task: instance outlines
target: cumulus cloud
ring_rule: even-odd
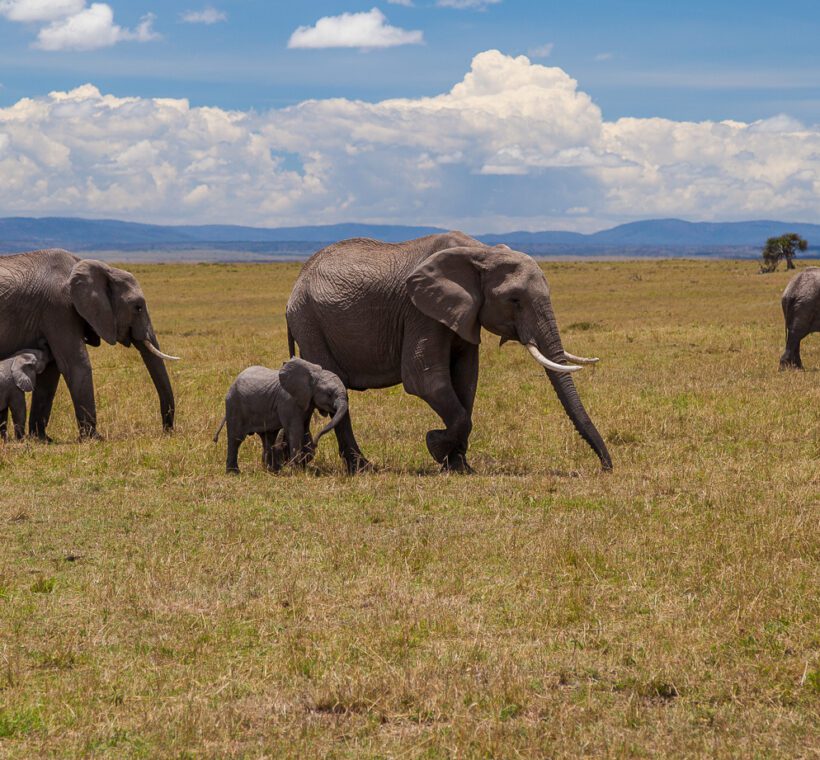
[[[0,111],[0,208],[6,214],[110,216],[156,222],[224,222],[269,225],[350,221],[428,223],[480,232],[505,229],[566,227],[588,229],[638,218],[675,215],[694,219],[815,218],[820,210],[820,132],[785,116],[757,122],[685,122],[648,118],[606,121],[597,105],[564,70],[489,51],[475,56],[469,73],[449,91],[433,97],[367,103],[343,99],[314,100],[264,113],[193,107],[185,100],[122,98],[104,94],[91,85],[38,98],[26,98]]]
[[[203,9],[198,11],[190,10],[181,14],[180,18],[185,23],[212,25],[219,22],[227,21],[227,14],[223,11],[218,10],[212,6],[208,6]]]
[[[123,41],[134,41],[145,42],[158,39],[159,35],[153,30],[154,14],[146,14],[135,29],[129,30],[115,24],[112,8],[107,3],[93,3],[87,7],[85,0],[0,0],[0,14],[11,21],[48,23],[39,30],[34,46],[47,51],[62,51],[66,50],[85,51],[108,47]]]
[[[359,48],[363,49],[384,48],[410,44],[421,44],[423,40],[423,32],[406,30],[388,24],[386,16],[376,7],[367,12],[353,13],[344,13],[338,16],[328,16],[319,19],[314,26],[300,26],[292,33],[287,48]]]

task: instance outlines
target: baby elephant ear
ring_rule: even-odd
[[[30,354],[25,354],[14,359],[12,365],[12,376],[16,386],[23,392],[30,392],[34,390],[36,378],[36,358]]]
[[[445,325],[465,340],[476,345],[480,343],[480,329],[479,314],[483,301],[481,285],[481,267],[485,254],[485,249],[466,247],[454,247],[434,254],[419,264],[406,281],[408,292],[413,303],[421,312]]]
[[[88,259],[79,261],[73,268],[69,280],[69,289],[72,303],[79,314],[103,340],[112,345],[116,344],[117,330],[109,284],[111,268],[103,262]]]
[[[306,409],[310,406],[313,392],[314,377],[307,363],[300,359],[296,358],[285,362],[279,372],[279,377],[281,385],[294,399],[300,408]]]

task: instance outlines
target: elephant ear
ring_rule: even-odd
[[[279,372],[280,385],[294,398],[300,409],[306,409],[311,405],[314,378],[310,368],[303,360],[296,358],[285,362]]]
[[[24,354],[14,358],[11,370],[13,379],[16,386],[23,392],[30,392],[34,390],[36,379],[36,369],[37,359],[31,354]]]
[[[483,303],[481,283],[481,269],[487,250],[471,247],[454,247],[434,254],[418,265],[405,282],[413,304],[424,314],[442,323],[468,342],[476,345],[480,343],[480,332],[479,313]]]
[[[69,287],[72,303],[79,314],[103,340],[112,345],[116,343],[117,331],[110,286],[110,267],[103,262],[92,260],[82,260],[73,267],[69,280]]]

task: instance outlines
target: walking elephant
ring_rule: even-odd
[[[443,421],[446,429],[429,431],[425,439],[431,456],[447,470],[470,471],[466,456],[478,376],[480,332],[482,327],[508,341],[519,341],[543,367],[574,427],[597,454],[605,471],[613,466],[605,444],[582,404],[570,374],[582,363],[597,361],[574,356],[564,351],[551,304],[549,287],[542,271],[531,257],[503,246],[489,247],[462,233],[452,231],[392,245],[369,239],[347,239],[317,252],[306,262],[293,288],[286,310],[291,356],[297,343],[302,357],[337,374],[349,389],[360,390],[403,384],[406,391],[425,400]],[[348,413],[335,428],[340,452],[351,474],[368,465],[356,441]]]
[[[173,429],[175,409],[173,392],[164,361],[175,358],[161,352],[149,315],[143,293],[137,281],[130,273],[95,260],[81,259],[64,250],[52,249],[26,253],[0,258],[0,357],[6,357],[26,347],[47,343],[53,358],[39,377],[33,394],[29,419],[29,433],[42,439],[47,439],[46,430],[60,376],[64,377],[72,399],[81,438],[97,437],[97,424],[92,372],[86,345],[99,346],[101,339],[112,345],[116,343],[137,348],[155,386],[159,399],[163,428]]]
[[[809,267],[798,274],[789,282],[783,294],[781,302],[785,320],[786,332],[786,348],[780,359],[780,369],[794,368],[803,369],[800,353],[800,342],[811,332],[820,332],[820,267]]]

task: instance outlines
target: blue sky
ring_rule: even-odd
[[[568,71],[602,108],[606,119],[622,116],[661,116],[676,119],[758,119],[784,112],[811,123],[820,122],[820,4],[813,0],[768,1],[696,0],[678,3],[655,0],[572,0],[504,0],[481,11],[435,7],[433,0],[417,0],[415,8],[386,3],[326,0],[295,2],[243,0],[210,4],[228,19],[211,25],[182,23],[180,15],[208,4],[175,0],[111,0],[116,23],[132,29],[147,12],[157,15],[153,27],[162,38],[145,44],[130,42],[88,52],[46,52],[30,48],[38,25],[0,21],[0,104],[92,81],[103,89],[123,95],[186,97],[196,104],[246,109],[278,107],[310,98],[343,97],[379,100],[387,97],[433,95],[447,88],[463,74],[474,54],[493,47],[514,55],[553,46],[547,61]],[[288,39],[297,26],[314,24],[319,17],[369,10],[379,6],[394,26],[423,32],[425,43],[363,53],[355,49],[287,50]]]
[[[262,224],[327,222],[348,219],[470,225],[473,230],[547,226],[582,230],[654,215],[748,218],[768,212],[815,222],[820,174],[814,147],[820,121],[820,4],[814,0],[676,3],[647,0],[553,2],[549,0],[322,0],[302,3],[255,0],[213,3],[145,0],[0,0],[0,162],[22,185],[46,181],[39,196],[0,191],[0,213],[56,213],[186,222],[214,219]],[[274,179],[252,176],[255,191],[236,200],[242,177],[253,171],[253,160],[234,154],[215,159],[224,168],[234,164],[238,173],[201,169],[204,145],[192,140],[190,123],[172,135],[151,124],[167,126],[165,99],[186,100],[188,121],[216,113],[243,132],[233,145],[265,143],[266,160],[256,166]],[[111,118],[111,151],[90,145],[53,91],[75,93],[68,101],[104,129],[114,97],[121,112],[139,103],[145,112],[146,135],[123,135],[119,119]],[[427,108],[425,99],[445,96],[472,71],[476,82],[489,75],[489,88]],[[424,123],[424,138],[414,139],[398,124],[407,110],[388,103],[406,98]],[[406,177],[392,204],[386,203],[380,169],[387,161]],[[323,117],[347,134],[346,142],[292,115],[295,108],[306,119]],[[803,148],[807,159],[783,172],[769,169],[778,156],[799,157]],[[37,144],[19,126],[28,119],[43,136]],[[341,113],[357,107],[368,134]],[[475,111],[494,110],[486,127],[473,124]],[[553,103],[528,126],[528,118],[542,101]],[[745,130],[704,126],[723,121],[744,124]],[[42,104],[36,115],[24,111],[25,98]],[[264,194],[285,192],[290,202],[273,202]],[[450,121],[439,118],[439,106],[459,115]],[[151,183],[165,198],[158,204],[150,200]],[[381,135],[395,127],[394,151]],[[211,134],[213,153],[226,141]],[[138,158],[127,141],[146,146]],[[138,178],[124,178],[123,159]],[[369,111],[359,101],[385,105]],[[190,163],[170,158],[175,150]]]

